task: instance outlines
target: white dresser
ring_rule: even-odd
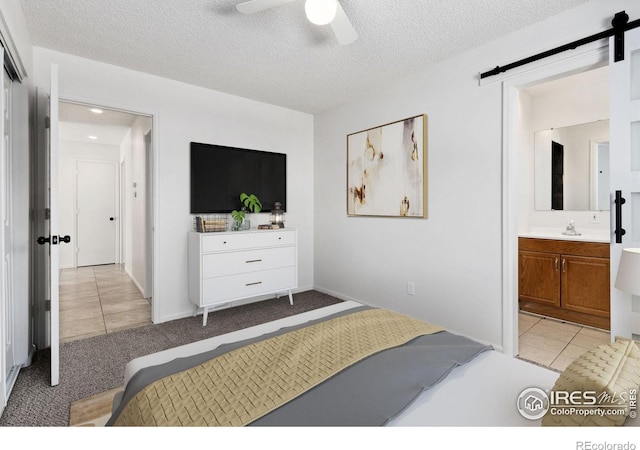
[[[188,248],[189,254],[189,297],[198,307],[203,308],[203,326],[206,325],[209,309],[234,301],[269,294],[288,293],[290,304],[293,304],[292,290],[297,288],[297,230],[287,228],[276,230],[256,230],[208,233],[190,232]]]

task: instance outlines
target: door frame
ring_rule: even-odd
[[[146,202],[145,220],[145,225],[147,229],[146,240],[146,257],[152,259],[155,253],[153,247],[153,208],[151,202]],[[153,150],[154,145],[153,126],[152,122],[152,130],[144,134],[145,152],[145,171],[147,175],[151,172],[153,173],[153,165],[155,160]],[[145,298],[149,298],[153,300],[153,295],[155,291],[153,287],[154,272],[148,263],[146,267],[144,293]],[[146,192],[154,192],[156,186],[153,177],[145,176],[145,186]]]
[[[5,290],[5,275],[5,252],[4,225],[0,224],[0,312],[0,324],[3,328],[0,334],[0,413],[1,415],[7,402],[8,395],[7,370],[8,371],[6,353],[7,349],[6,345],[5,328],[9,321],[13,322],[14,317],[10,317],[10,313],[5,306],[8,301],[6,297]],[[5,152],[9,151],[4,145],[4,119],[0,118],[3,122],[0,125],[0,138],[2,138],[2,142],[0,142],[0,175],[2,175],[2,180],[0,180],[0,221],[2,217],[1,211],[6,208],[8,209],[11,205],[5,204],[7,196],[5,190],[4,178],[9,171],[9,167],[5,167]],[[6,102],[3,77],[0,81],[0,111],[4,110]],[[4,49],[0,45],[0,58],[4,59]]]
[[[518,233],[519,199],[517,194],[520,188],[517,170],[519,161],[517,156],[519,120],[519,90],[544,82],[604,66],[609,64],[609,41],[605,43],[597,42],[577,48],[570,53],[560,54],[548,59],[539,61],[510,75],[503,75],[481,85],[493,82],[502,82],[502,134],[502,259],[502,351],[510,356],[516,356],[518,352]]]
[[[60,92],[58,101],[89,105],[119,111],[151,118],[152,123],[151,130],[151,146],[149,153],[152,157],[152,161],[147,164],[146,171],[151,170],[151,174],[147,173],[148,178],[151,178],[152,190],[147,197],[150,201],[148,204],[151,214],[147,222],[147,239],[152,243],[151,247],[147,248],[145,258],[150,264],[151,273],[155,274],[158,267],[159,244],[155,231],[159,225],[158,216],[159,207],[157,188],[159,184],[157,179],[158,173],[158,155],[159,115],[157,111],[151,111],[146,107],[131,105],[125,105],[108,101],[70,95]],[[151,302],[151,323],[159,323],[160,319],[159,296],[160,290],[157,285],[157,277],[152,276],[152,288],[153,298]],[[121,260],[124,255],[120,255]]]
[[[118,189],[119,203],[118,216],[119,214],[118,229],[119,243],[117,251],[117,263],[121,265],[125,263],[126,224],[124,218],[126,216],[125,209],[126,200],[125,195],[126,190],[125,185],[126,173],[125,160],[121,159],[118,163]]]

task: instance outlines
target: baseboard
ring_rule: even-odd
[[[7,390],[6,396],[7,400],[9,398],[15,384],[17,380],[21,367],[22,366],[16,366],[11,369],[7,375],[6,381],[7,385],[6,384]]]
[[[137,280],[136,278],[126,265],[124,265],[124,270],[125,272],[134,284],[139,292],[142,296],[143,298],[147,298],[147,297],[143,288]]]
[[[135,278],[134,279],[131,275],[129,276],[132,281],[143,298],[147,298],[147,296],[146,296],[143,288]]]
[[[377,305],[374,305],[369,302],[354,297],[348,296],[342,293],[337,292],[332,290],[317,286],[314,286],[312,289],[325,294],[330,295],[344,301],[352,301],[360,303],[369,306],[375,307]]]

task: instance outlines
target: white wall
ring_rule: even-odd
[[[518,106],[518,122],[516,128],[521,131],[517,137],[518,139],[515,152],[516,170],[518,177],[518,191],[516,195],[519,200],[520,207],[518,217],[518,224],[521,230],[530,230],[531,213],[535,201],[534,190],[534,170],[535,160],[532,148],[533,143],[532,141],[533,131],[531,127],[531,98],[524,90],[519,91]]]
[[[557,88],[537,93],[535,87],[529,99],[528,110],[527,136],[522,136],[522,141],[525,146],[521,155],[529,162],[521,167],[520,175],[525,183],[521,198],[522,216],[526,218],[519,223],[519,231],[527,232],[534,228],[564,228],[570,220],[574,220],[577,229],[601,232],[606,235],[609,230],[609,211],[597,211],[598,223],[592,223],[589,210],[588,197],[582,200],[586,210],[580,211],[545,211],[535,210],[533,191],[535,187],[534,164],[538,163],[534,157],[534,133],[542,131],[603,120],[609,118],[609,102],[608,69],[605,67],[596,69],[578,77],[572,78],[571,82],[561,81]],[[588,151],[585,150],[583,164],[589,165]],[[571,178],[570,165],[564,165],[567,172],[566,176]],[[522,91],[521,96],[526,97],[527,93]],[[595,125],[601,130],[603,125]],[[586,167],[583,172],[588,173]]]
[[[498,82],[479,86],[479,73],[600,31],[605,21],[624,8],[633,17],[640,15],[640,4],[634,1],[592,1],[582,6],[457,57],[418,72],[383,88],[317,116],[315,120],[315,282],[319,289],[406,313],[500,347],[502,343],[501,252],[501,211],[502,85]],[[346,135],[422,113],[428,114],[428,220],[346,217]],[[407,281],[416,282],[416,296],[407,295]]]
[[[193,141],[281,152],[288,154],[288,190],[286,225],[298,229],[299,245],[299,290],[313,288],[313,206],[309,199],[313,197],[313,121],[310,115],[209,90],[94,61],[35,47],[34,52],[35,85],[47,87],[51,62],[59,65],[60,99],[80,100],[89,103],[154,115],[155,185],[155,282],[154,295],[155,321],[160,322],[190,315],[194,307],[188,299],[187,278],[187,234],[193,225],[189,213],[189,143]]]
[[[77,201],[76,186],[77,161],[82,160],[119,161],[120,147],[95,143],[84,143],[72,141],[59,141],[58,180],[58,195],[58,225],[61,235],[71,235],[71,245],[61,245],[59,249],[59,258],[60,268],[71,268],[76,266],[75,251],[77,240],[76,217],[75,213]]]
[[[120,218],[120,222],[122,237],[124,241],[121,245],[121,250],[124,254],[120,256],[120,262],[124,263],[125,271],[129,274],[131,273],[132,257],[132,229],[131,225],[133,192],[131,169],[132,165],[131,161],[132,145],[131,128],[125,136],[120,146],[120,164],[124,164],[124,178],[120,172],[120,165],[118,169],[121,187],[124,192],[120,192],[122,202],[120,206],[123,214]]]

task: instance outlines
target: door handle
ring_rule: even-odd
[[[54,235],[55,236],[47,237],[41,236],[37,238],[37,243],[40,245],[44,245],[45,243],[49,243],[52,245],[56,245],[60,242],[61,243],[70,243],[71,239],[69,235],[62,236],[58,236]]]
[[[110,217],[109,219],[110,221],[114,221],[116,219],[114,217]]]
[[[615,227],[616,243],[622,243],[622,236],[626,234],[626,230],[622,228],[622,205],[626,203],[626,200],[622,196],[622,191],[618,189],[615,193],[615,221],[616,219]]]

